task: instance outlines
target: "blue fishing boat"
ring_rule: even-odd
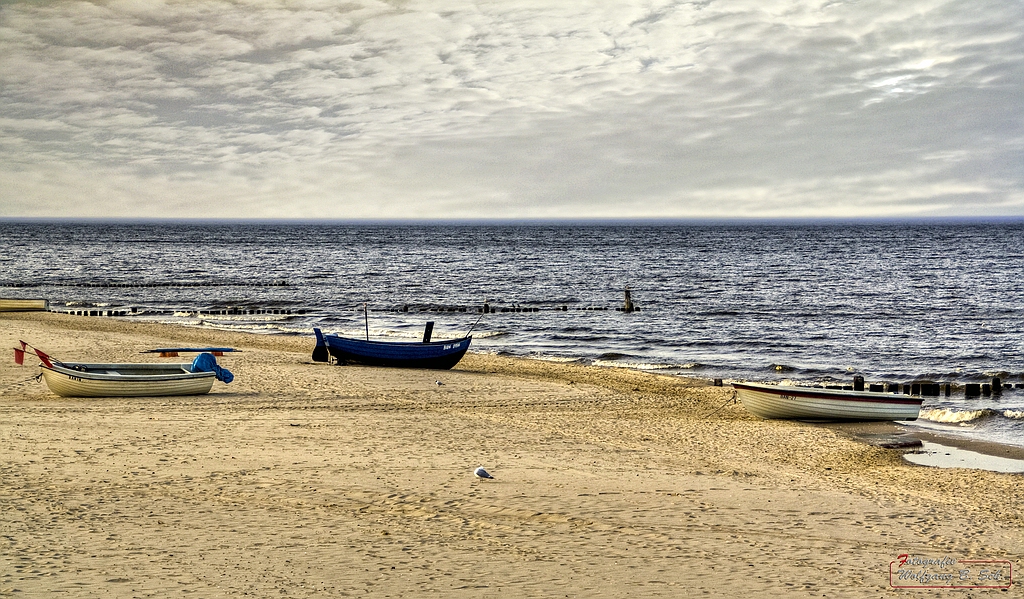
[[[340,364],[357,364],[377,366],[450,370],[460,361],[467,351],[472,340],[471,336],[440,341],[430,341],[433,322],[428,321],[423,342],[397,342],[354,339],[331,334],[324,335],[319,328],[314,328],[316,343],[312,359],[319,362],[328,362],[331,356]]]

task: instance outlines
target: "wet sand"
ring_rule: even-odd
[[[868,423],[820,423],[821,426],[829,427],[853,439],[874,444],[880,440],[885,441],[891,438],[935,443],[957,450],[967,451],[1000,459],[1006,459],[1024,462],[1024,447],[1008,445],[973,439],[962,435],[894,422],[872,422]]]
[[[882,597],[891,595],[889,565],[901,553],[933,558],[1012,560],[1016,571],[1024,544],[1022,476],[972,470],[927,468],[907,464],[898,451],[857,442],[842,430],[802,423],[759,420],[732,401],[732,391],[703,382],[634,372],[472,354],[446,373],[312,364],[312,339],[232,333],[46,313],[0,313],[0,339],[10,347],[21,338],[67,361],[174,361],[139,355],[146,348],[189,345],[235,346],[243,351],[220,358],[236,380],[197,397],[106,399],[58,398],[35,379],[35,360],[16,367],[8,356],[0,369],[0,595],[28,597],[454,596],[477,597],[775,596]],[[497,478],[477,481],[471,471],[482,464]],[[950,590],[918,590],[913,596],[948,597]]]

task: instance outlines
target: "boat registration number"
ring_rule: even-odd
[[[448,344],[444,345],[444,350],[455,349],[459,348],[461,345],[461,341],[460,343],[450,344]]]

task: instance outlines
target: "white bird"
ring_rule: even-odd
[[[442,381],[438,380],[434,382],[437,386],[441,386],[445,384]]]
[[[494,477],[490,474],[481,466],[474,471],[474,475],[479,478],[484,479],[493,479]]]

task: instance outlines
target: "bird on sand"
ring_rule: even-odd
[[[442,381],[438,380],[436,380],[435,383],[437,386],[441,386],[445,384]]]
[[[481,466],[474,471],[474,475],[479,478],[484,479],[493,479],[494,477],[490,474]]]

